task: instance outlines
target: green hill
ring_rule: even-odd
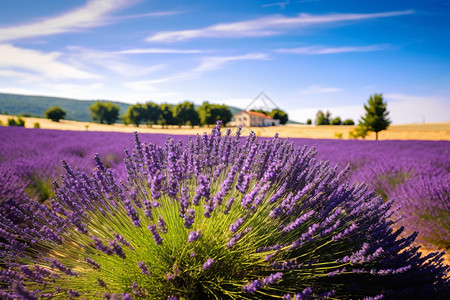
[[[89,122],[92,121],[89,107],[98,100],[81,100],[64,98],[41,96],[33,96],[13,94],[0,93],[0,114],[21,115],[27,115],[37,117],[45,117],[45,112],[49,107],[58,106],[67,112],[65,119],[70,120]],[[120,107],[120,115],[124,114],[130,105],[122,102],[110,101]],[[242,110],[240,108],[229,106],[229,108],[233,115]],[[292,121],[288,121],[288,123],[297,123]],[[104,102],[108,100],[100,100]]]
[[[0,113],[6,113],[12,115],[21,115],[26,114],[38,117],[45,117],[45,112],[49,107],[58,106],[67,112],[65,119],[79,121],[84,121],[88,122],[92,120],[89,107],[97,101],[91,100],[87,101],[72,99],[41,96],[32,96],[0,93]],[[115,104],[120,107],[120,113],[123,114],[129,106],[129,104],[111,101]]]

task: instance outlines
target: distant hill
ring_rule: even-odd
[[[0,113],[6,113],[12,115],[17,115],[28,114],[37,117],[45,117],[45,112],[49,107],[58,106],[67,112],[65,119],[79,121],[83,121],[87,122],[92,121],[89,107],[97,100],[88,100],[88,101],[64,98],[60,98],[43,96],[32,96],[0,93]],[[124,114],[130,104],[112,101],[115,104],[120,107],[120,113]]]
[[[86,122],[92,121],[89,107],[98,100],[81,100],[64,98],[41,96],[33,96],[13,94],[0,93],[0,114],[21,115],[25,114],[35,117],[45,117],[45,112],[49,107],[58,106],[67,112],[65,119]],[[130,105],[122,102],[110,101],[111,102],[120,107],[120,115],[124,114]],[[242,110],[242,109],[232,106],[228,106],[233,115]],[[296,123],[298,122],[288,120],[288,123]],[[109,100],[99,100],[102,101],[107,101]]]

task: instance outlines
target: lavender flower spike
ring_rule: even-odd
[[[204,264],[202,268],[202,270],[205,270],[211,267],[214,262],[215,261],[211,258],[209,258]]]

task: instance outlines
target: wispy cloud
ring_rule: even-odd
[[[199,38],[222,38],[257,37],[278,35],[283,33],[287,30],[294,28],[300,28],[314,25],[329,24],[348,21],[356,21],[406,15],[415,13],[411,10],[406,10],[402,11],[393,11],[377,13],[359,14],[337,14],[313,15],[302,13],[295,17],[289,17],[278,15],[245,21],[230,23],[222,23],[199,29],[175,31],[165,31],[157,33],[147,38],[146,41],[151,42],[174,42]]]
[[[69,59],[74,65],[77,65],[82,67],[88,65],[96,65],[114,72],[121,75],[129,77],[142,76],[164,69],[167,65],[163,64],[158,64],[147,66],[138,65],[129,63],[119,54],[121,52],[111,52],[95,50],[85,48],[76,46],[69,46],[68,48],[70,52],[68,53]]]
[[[278,2],[270,3],[262,5],[263,8],[267,7],[280,6],[281,9],[285,9],[286,7],[290,2],[290,0],[286,0],[288,1]]]
[[[4,27],[0,27],[0,41],[10,41],[27,38],[51,35],[82,30],[93,27],[101,26],[107,24],[111,20],[108,20],[108,15],[115,11],[131,5],[137,2],[137,0],[92,0],[83,6],[62,14],[61,15],[19,25]]]
[[[155,12],[138,14],[137,14],[121,16],[117,16],[108,18],[108,20],[115,21],[123,20],[140,18],[149,17],[160,17],[176,15],[184,13],[185,12],[179,11],[163,11],[159,12]]]
[[[299,94],[314,94],[333,93],[342,91],[342,89],[333,87],[326,87],[319,85],[312,85],[307,88],[299,91]]]
[[[178,49],[158,48],[138,48],[134,49],[131,49],[119,51],[115,51],[114,53],[119,54],[196,54],[208,52],[207,50],[191,49]]]
[[[356,46],[335,47],[315,46],[311,46],[292,48],[286,48],[276,49],[275,52],[281,53],[292,54],[315,55],[334,54],[356,52],[370,52],[377,51],[386,50],[390,48],[390,46],[384,44],[382,45]]]
[[[269,60],[269,55],[262,53],[248,53],[248,54],[233,56],[222,56],[206,57],[202,58],[200,64],[196,67],[189,70],[183,72],[179,72],[165,77],[161,77],[156,79],[147,80],[143,80],[131,82],[124,83],[123,85],[129,88],[136,90],[147,90],[151,91],[155,90],[154,85],[167,82],[185,80],[189,80],[197,78],[203,73],[214,70],[222,69],[227,63],[234,61],[247,60]]]
[[[45,53],[35,50],[20,48],[7,44],[0,44],[0,66],[3,70],[2,74],[6,77],[16,77],[23,76],[22,79],[27,80],[35,80],[37,74],[45,78],[56,79],[88,79],[99,78],[99,76],[79,69],[59,60],[62,53],[56,52]]]
[[[269,58],[267,54],[261,53],[250,53],[245,55],[235,56],[224,56],[208,57],[204,58],[202,62],[198,67],[193,70],[193,72],[198,73],[219,69],[225,64],[232,61],[245,60],[268,60]]]

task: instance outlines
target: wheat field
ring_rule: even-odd
[[[168,128],[162,128],[158,124],[149,129],[145,124],[139,126],[119,124],[110,125],[86,122],[80,122],[68,120],[63,120],[56,122],[44,118],[22,117],[25,121],[25,127],[32,129],[35,123],[39,123],[41,129],[45,129],[89,131],[135,132],[188,135],[202,134],[205,132],[209,132],[211,128],[203,127],[199,127],[191,128],[187,126],[172,126]],[[272,137],[277,132],[281,137],[325,139],[349,139],[349,132],[354,129],[354,126],[318,126],[290,124],[289,125],[268,127],[244,127],[242,133],[247,136],[250,131],[254,131],[258,137]],[[385,131],[379,132],[379,140],[450,140],[450,122],[442,122],[440,123],[408,124],[404,125],[392,125]],[[0,120],[5,127],[7,123],[8,118],[17,118],[13,116],[0,115]],[[370,133],[365,139],[370,140],[375,139],[375,133]]]

